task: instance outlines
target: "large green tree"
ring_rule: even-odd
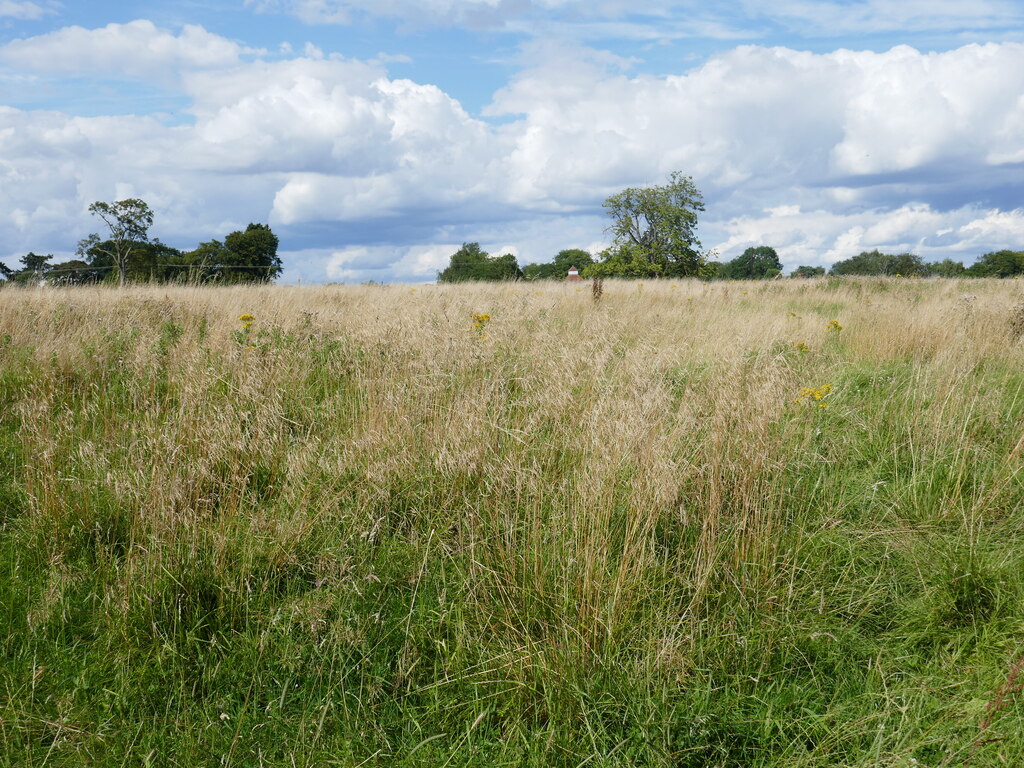
[[[230,258],[224,243],[216,238],[212,240],[200,243],[194,250],[187,252],[183,255],[183,260],[188,270],[188,282],[212,282],[218,280],[221,274],[224,262]]]
[[[23,281],[41,282],[44,279],[51,266],[50,262],[53,258],[52,254],[42,255],[30,252],[20,259],[23,268],[17,276]]]
[[[523,274],[514,255],[509,253],[494,258],[481,248],[478,242],[465,243],[458,251],[451,255],[449,265],[438,274],[438,283],[450,283],[474,281],[496,281],[521,279]]]
[[[965,270],[965,276],[976,277],[1009,277],[1024,274],[1024,252],[1005,250],[1002,250],[985,254]]]
[[[52,267],[49,261],[53,258],[52,254],[42,255],[30,252],[20,259],[21,269],[11,269],[0,261],[0,274],[9,282],[22,284],[42,282]]]
[[[894,254],[886,254],[875,250],[868,252],[863,252],[849,259],[837,262],[831,267],[830,274],[837,275],[902,276],[925,276],[929,274],[929,270],[919,256],[910,253]]]
[[[802,278],[810,278],[824,276],[826,272],[825,267],[819,266],[811,266],[801,265],[791,272],[791,277]]]
[[[647,187],[630,187],[606,199],[603,206],[613,222],[609,228],[613,235],[613,245],[606,253],[603,261],[590,267],[585,274],[600,276],[658,276],[675,277],[700,275],[706,258],[696,234],[699,212],[704,211],[703,197],[691,178],[677,171],[670,174],[667,184]]]
[[[229,260],[225,265],[234,277],[233,282],[270,282],[280,275],[283,269],[282,262],[278,254],[279,239],[266,224],[250,223],[244,231],[235,231],[226,236],[224,244],[229,254]]]
[[[149,241],[134,243],[122,266],[124,279],[141,282],[163,282],[175,280],[181,272],[182,253],[177,249],[162,243],[157,237]],[[122,270],[117,266],[112,256],[117,245],[111,240],[102,240],[98,234],[92,234],[79,242],[76,253],[90,268],[94,274],[86,282],[113,280],[115,273],[120,283]]]
[[[937,276],[951,278],[964,276],[965,268],[962,262],[947,258],[939,262],[935,262],[927,264],[930,273]]]
[[[118,273],[118,282],[121,287],[125,284],[129,260],[134,250],[149,240],[149,228],[153,225],[154,214],[145,201],[135,198],[131,198],[111,203],[97,201],[89,206],[89,212],[101,219],[109,231],[109,238],[105,240],[98,235],[91,235],[78,245],[81,252],[83,243],[88,242],[87,248],[105,248],[104,252],[111,260]]]
[[[600,261],[594,263],[583,270],[582,277],[590,278],[616,277],[629,279],[650,278],[659,277],[665,275],[665,265],[651,262],[644,251],[637,246],[623,245],[618,247],[607,249],[600,254]]]
[[[721,266],[719,270],[719,276],[726,279],[742,280],[749,279],[764,279],[774,277],[781,274],[782,265],[777,253],[772,247],[766,246],[748,247],[741,255]]]
[[[282,272],[282,263],[278,253],[279,239],[267,225],[250,223],[244,231],[235,231],[227,235],[223,242],[216,239],[200,243],[196,249],[185,254],[182,259],[189,281],[214,282],[233,284],[251,282],[268,282],[276,278]]]

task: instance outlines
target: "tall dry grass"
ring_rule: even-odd
[[[1011,281],[827,280],[750,283],[608,282],[596,302],[586,285],[552,284],[3,290],[0,294],[0,402],[7,463],[2,535],[10,564],[4,741],[9,763],[133,761],[154,753],[183,764],[209,753],[228,764],[386,764],[934,765],[1023,756],[1012,712],[984,727],[1010,735],[979,747],[973,701],[989,701],[1020,623],[1021,556],[1011,537],[1021,524],[1022,352],[1008,322],[1024,291]],[[800,391],[830,385],[820,402]],[[490,314],[485,328],[474,328],[473,313]]]

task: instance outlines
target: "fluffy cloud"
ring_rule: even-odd
[[[26,0],[0,0],[0,18],[6,17],[24,20],[36,20],[42,18],[47,15],[53,13],[52,9],[45,8],[34,2],[30,2]]]
[[[1024,46],[1017,44],[968,46],[942,54],[923,54],[903,46],[884,53],[842,51],[821,55],[781,48],[739,47],[683,75],[627,77],[577,51],[538,51],[539,65],[522,72],[496,95],[487,113],[496,116],[521,116],[515,128],[513,200],[525,203],[539,200],[582,201],[621,185],[657,181],[675,168],[691,173],[720,210],[735,206],[746,209],[769,193],[779,197],[768,205],[828,203],[867,207],[891,203],[890,195],[927,202],[937,174],[971,188],[969,194],[985,196],[1004,165],[1013,173],[1024,149]],[[975,173],[983,168],[992,172],[988,179]],[[561,74],[553,83],[551,71]]]
[[[407,177],[430,175],[441,197],[459,186],[451,173],[466,170],[479,173],[475,158],[487,155],[490,136],[486,125],[469,117],[458,103],[435,86],[388,78],[383,71],[357,62],[303,58],[284,62],[261,62],[229,72],[203,73],[187,78],[196,118],[192,155],[201,165],[240,170],[289,173],[293,183],[282,191],[284,198],[303,197],[303,190],[312,190],[312,196],[329,196],[332,201],[325,212],[341,220],[368,214],[347,189],[365,183],[366,190],[355,193],[380,202],[389,197],[395,206],[413,202],[387,181],[394,174]]]
[[[415,282],[431,281],[448,264],[449,258],[461,245],[453,243],[441,243],[427,246],[397,247],[393,246],[353,247],[332,252],[325,264],[327,279],[344,282],[361,282],[369,280]]]
[[[938,211],[925,204],[903,205],[895,210],[877,209],[844,213],[820,209],[804,211],[798,205],[765,210],[761,215],[743,216],[719,223],[714,227],[719,231],[718,249],[724,258],[736,256],[746,248],[768,243],[774,246],[789,269],[801,264],[826,266],[864,251],[877,249],[886,252],[914,252],[928,260],[951,258],[970,263],[976,255],[1024,242],[1024,208],[1011,211],[988,210],[970,206],[950,211]]]
[[[547,259],[561,248],[593,245],[602,239],[601,200],[624,186],[661,182],[672,169],[691,174],[708,199],[701,239],[727,259],[754,243],[775,245],[789,266],[830,262],[876,246],[963,259],[1024,241],[1024,218],[1017,195],[1024,156],[1024,44],[988,44],[928,55],[904,46],[882,53],[839,50],[828,55],[747,45],[713,57],[698,67],[669,76],[631,75],[629,62],[593,49],[538,43],[523,51],[530,63],[497,92],[483,119],[472,116],[439,87],[390,77],[383,65],[308,52],[275,61],[252,55],[237,44],[193,26],[171,33],[144,21],[92,30],[73,28],[0,46],[0,59],[26,72],[110,73],[122,62],[140,78],[168,69],[193,121],[174,126],[143,116],[93,117],[0,108],[0,235],[13,255],[28,249],[66,251],[95,226],[85,211],[93,200],[141,195],[158,211],[157,235],[184,247],[260,219],[281,230],[289,271],[306,279],[430,279],[460,242],[479,240],[496,252],[517,248],[524,262]]]
[[[179,35],[160,29],[149,20],[137,20],[126,24],[111,24],[99,29],[87,29],[75,26],[63,28],[51,33],[26,39],[14,40],[0,48],[0,62],[36,72],[100,75],[114,74],[163,80],[172,79],[183,70],[229,67],[238,63],[243,53],[251,52],[235,43],[195,25],[185,25]]]
[[[191,136],[188,128],[170,128],[147,117],[74,117],[54,112],[26,112],[0,106],[0,234],[11,256],[30,250],[68,254],[79,239],[97,228],[86,209],[92,201],[141,196],[159,213],[156,234],[169,241],[183,240],[183,244],[222,235],[257,218],[264,219],[278,182],[270,177],[214,174],[177,163]]]

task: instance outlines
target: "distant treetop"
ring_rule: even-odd
[[[466,243],[450,257],[450,265],[438,274],[438,283],[451,283],[475,281],[496,281],[521,279],[523,274],[514,255],[509,254],[493,257],[483,250],[477,242]]]

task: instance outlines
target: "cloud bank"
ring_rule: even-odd
[[[692,175],[707,199],[701,239],[727,259],[749,245],[773,244],[787,264],[827,264],[871,247],[911,249],[928,258],[973,258],[988,250],[1024,246],[1024,218],[1018,190],[1024,169],[1024,44],[992,43],[927,54],[903,45],[882,53],[842,50],[821,54],[779,47],[741,46],[671,75],[632,74],[627,61],[584,46],[536,42],[524,48],[522,67],[478,117],[437,86],[391,76],[383,64],[308,52],[274,59],[195,26],[166,31],[146,20],[89,30],[76,26],[0,46],[0,65],[25,77],[69,72],[104,77],[120,65],[120,75],[175,88],[185,101],[188,120],[178,125],[145,115],[94,117],[0,106],[0,227],[8,261],[27,250],[66,252],[95,226],[85,211],[91,201],[141,195],[159,213],[154,232],[171,244],[190,245],[261,219],[280,231],[289,275],[306,279],[429,279],[461,241],[474,240],[519,252],[521,261],[545,260],[564,247],[590,247],[604,239],[600,202],[623,186],[661,182],[672,169]],[[450,10],[465,3],[441,0],[430,7]]]

